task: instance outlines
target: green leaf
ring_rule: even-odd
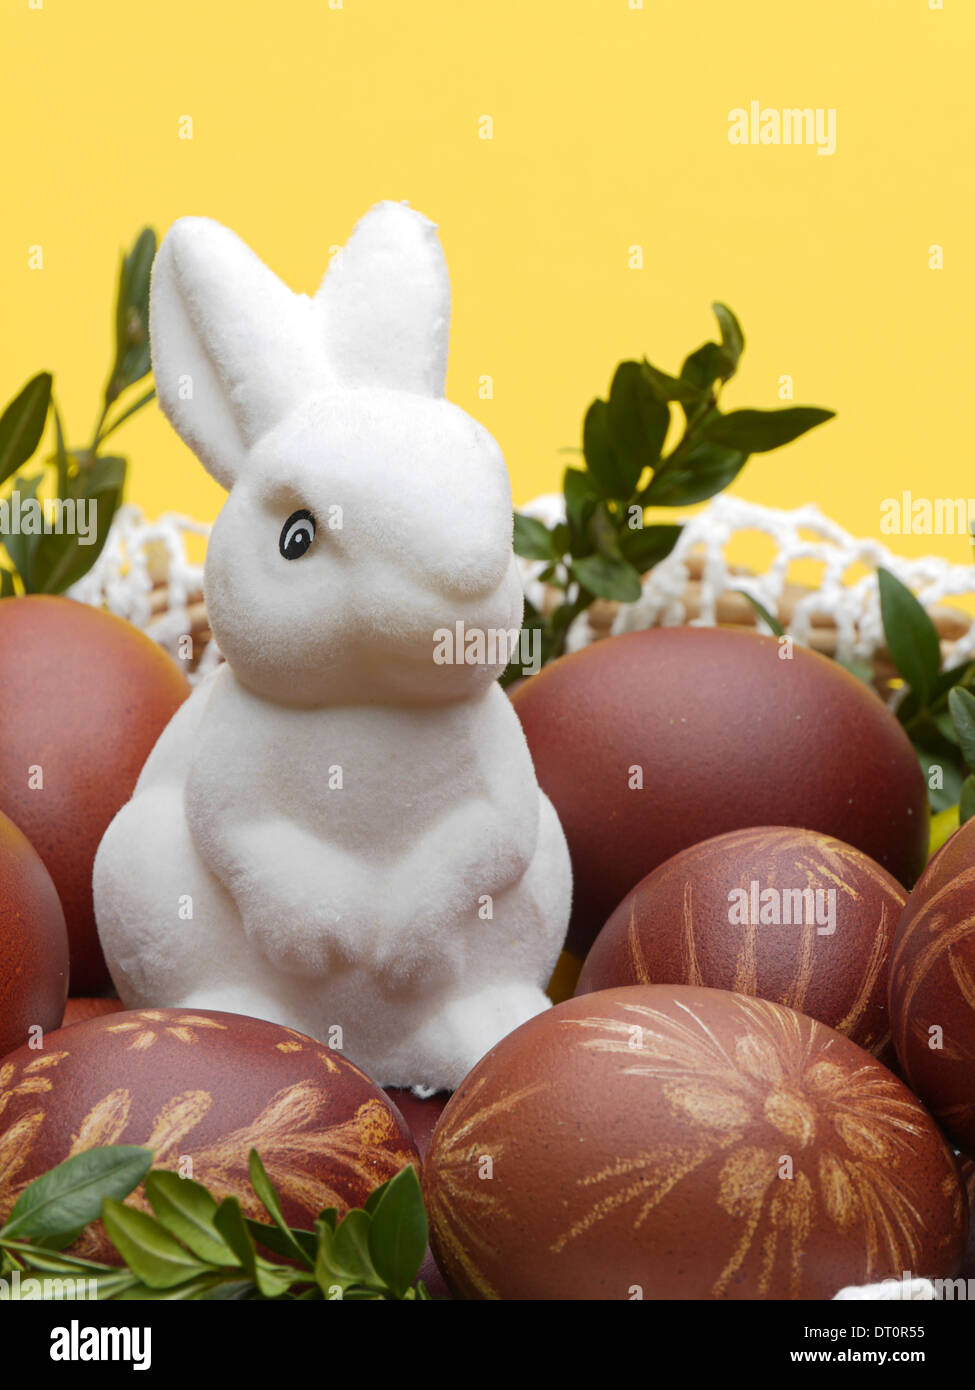
[[[620,547],[624,558],[642,575],[672,552],[683,528],[677,524],[654,524],[636,528],[625,528],[620,533]]]
[[[628,489],[621,499],[632,495],[645,468],[655,466],[659,459],[670,423],[670,411],[655,393],[640,363],[626,360],[618,366],[611,385],[607,411],[607,424],[611,443],[621,463],[621,476],[628,481]]]
[[[151,1151],[141,1147],[116,1145],[96,1148],[75,1155],[36,1179],[21,1193],[0,1235],[6,1238],[36,1241],[77,1231],[98,1218],[104,1197],[123,1199],[137,1187],[151,1167],[153,1156]]]
[[[211,1301],[249,1301],[257,1297],[254,1284],[248,1280],[231,1280],[224,1282],[214,1283],[212,1287],[203,1291],[196,1295],[200,1300]]]
[[[214,1224],[238,1257],[240,1263],[251,1277],[261,1294],[266,1298],[273,1298],[285,1293],[295,1279],[300,1277],[297,1271],[281,1269],[264,1260],[258,1255],[239,1202],[236,1198],[228,1197],[221,1202],[214,1218]]]
[[[51,397],[52,377],[49,372],[41,372],[30,380],[6,408],[0,419],[0,483],[4,482],[31,457],[42,438]]]
[[[145,1193],[156,1217],[163,1226],[202,1260],[214,1265],[231,1265],[240,1263],[236,1254],[214,1225],[218,1203],[204,1186],[173,1171],[152,1171],[145,1180]]]
[[[747,455],[738,451],[721,448],[712,444],[700,443],[689,451],[680,465],[658,472],[640,495],[642,505],[679,506],[691,505],[708,499],[728,486],[739,473],[747,460]]]
[[[932,689],[932,700],[938,700],[946,697],[954,687],[970,688],[975,678],[975,662],[969,661],[942,671]]]
[[[79,479],[82,495],[91,498],[111,492],[119,492],[123,489],[126,475],[126,458],[119,456],[99,455],[87,462],[79,471]]]
[[[653,366],[644,358],[641,365],[643,373],[658,399],[664,403],[675,401],[687,404],[699,404],[706,393],[693,383],[680,377],[675,377]]]
[[[13,573],[9,570],[5,568],[0,568],[0,599],[15,596],[16,591]]]
[[[779,637],[784,636],[784,629],[782,625],[754,596],[742,589],[734,590],[746,598],[756,613],[768,627],[774,636]]]
[[[316,1226],[318,1244],[314,1271],[316,1281],[326,1299],[330,1299],[336,1286],[344,1292],[350,1280],[342,1271],[335,1256],[334,1247],[336,1232],[327,1222],[317,1221]]]
[[[361,1283],[374,1288],[383,1286],[384,1281],[374,1266],[370,1248],[370,1232],[373,1216],[364,1209],[350,1209],[335,1229],[332,1250],[333,1266],[340,1270],[350,1283]]]
[[[611,559],[600,554],[573,560],[570,567],[573,577],[590,593],[596,596],[627,603],[636,601],[643,592],[639,573],[628,561]]]
[[[744,349],[745,343],[744,335],[740,325],[734,313],[727,306],[720,302],[714,302],[711,306],[720,327],[722,345],[736,369]]]
[[[97,1301],[105,1301],[124,1298],[130,1296],[130,1290],[144,1287],[134,1274],[126,1270],[119,1270],[109,1274],[96,1276]]]
[[[958,735],[950,714],[946,711],[935,712],[931,711],[930,716],[931,721],[942,737],[957,747],[959,743]]]
[[[571,547],[572,553],[584,553],[582,542],[588,533],[588,522],[599,499],[593,480],[587,472],[570,466],[565,470],[563,485],[566,507],[566,514],[572,541]],[[559,554],[566,553],[564,548]]]
[[[413,1166],[406,1166],[391,1180],[372,1213],[369,1234],[369,1250],[376,1270],[397,1298],[401,1298],[416,1278],[427,1248],[428,1226],[418,1176]]]
[[[590,521],[590,532],[595,548],[599,554],[616,561],[622,560],[617,519],[610,513],[607,502],[600,502],[595,509]]]
[[[603,497],[610,499],[627,499],[632,493],[631,470],[617,452],[610,437],[607,402],[597,398],[591,404],[584,420],[583,433],[583,447],[588,471],[596,487]]]
[[[571,542],[571,532],[567,521],[556,525],[551,532],[552,538],[552,546],[555,553],[560,559],[568,552]]]
[[[975,815],[975,776],[969,775],[962,784],[959,805],[959,825],[964,824]]]
[[[46,1245],[39,1242],[22,1242],[2,1237],[7,1252],[20,1257],[25,1265],[45,1272],[79,1274],[93,1274],[110,1270],[114,1268],[103,1263],[67,1254],[61,1251],[49,1249]],[[74,1232],[76,1239],[80,1232]]]
[[[740,410],[717,416],[703,427],[703,437],[714,444],[750,453],[767,452],[789,443],[808,431],[834,417],[835,412],[825,409],[796,406],[773,411]]]
[[[3,544],[18,574],[27,593],[34,592],[33,583],[33,562],[40,538],[39,534],[9,533],[3,536]],[[36,498],[38,490],[43,480],[43,474],[37,474],[30,477],[19,476],[14,479],[13,491],[19,493],[21,507],[25,501]]]
[[[552,534],[544,524],[533,518],[514,512],[513,545],[515,553],[523,558],[538,560],[552,560],[556,555]]]
[[[102,1203],[102,1220],[107,1234],[131,1271],[151,1289],[171,1288],[200,1274],[205,1267],[197,1257],[189,1252],[152,1216],[115,1200],[107,1199]]]
[[[707,393],[716,381],[727,381],[735,372],[736,360],[725,346],[708,341],[693,353],[688,356],[681,368],[681,377],[695,387],[702,394]]]
[[[128,255],[123,256],[120,267],[116,306],[116,356],[105,392],[106,408],[128,387],[146,375],[151,367],[149,335],[149,296],[150,274],[156,250],[156,233],[148,227],[142,230]]]
[[[947,810],[959,804],[964,775],[958,766],[940,751],[933,751],[917,745],[915,749],[922,770],[927,788],[930,807],[934,814]],[[942,786],[931,786],[931,772],[934,767],[940,768]]]
[[[52,409],[55,425],[55,454],[57,469],[57,496],[62,498],[68,496],[69,482],[69,459],[60,415],[52,399]]]
[[[249,1172],[250,1180],[255,1192],[290,1247],[289,1254],[309,1268],[313,1268],[314,1258],[309,1259],[304,1248],[293,1235],[291,1229],[285,1221],[278,1194],[268,1175],[256,1149],[251,1149],[249,1156]]]
[[[277,1225],[259,1222],[245,1217],[245,1225],[255,1244],[285,1259],[296,1259],[292,1241],[285,1236]],[[303,1257],[302,1262],[309,1268],[313,1268],[317,1249],[317,1239],[312,1232],[291,1229],[290,1233],[301,1248]]]
[[[950,690],[948,701],[951,718],[966,765],[970,769],[975,769],[975,699],[969,691],[959,688]]]
[[[219,1274],[205,1274],[176,1285],[160,1288],[144,1283],[137,1283],[124,1287],[115,1297],[117,1301],[190,1301],[202,1299],[212,1292],[226,1286],[226,1276]],[[242,1286],[250,1291],[253,1286],[248,1282]],[[241,1281],[232,1281],[236,1287],[241,1287]]]
[[[63,1251],[75,1243],[81,1236],[84,1230],[83,1226],[60,1234],[34,1238],[30,1249],[35,1250],[41,1249],[59,1252]]]
[[[238,1261],[256,1281],[257,1252],[245,1221],[239,1201],[235,1198],[227,1197],[221,1201],[214,1216],[214,1225],[233,1251]]]
[[[151,388],[128,407],[117,415],[110,424],[100,432],[100,438],[102,442],[118,429],[124,422],[156,398],[155,388]]]
[[[38,546],[33,558],[32,579],[34,592],[61,593],[79,580],[94,564],[104,547],[114,515],[121,501],[126,472],[125,458],[113,456],[99,456],[80,468],[71,490],[75,506],[75,532],[64,531],[38,537]],[[84,504],[90,538],[83,544],[79,533],[79,503]]]
[[[881,567],[877,571],[881,611],[886,643],[898,672],[923,703],[927,702],[939,675],[941,659],[939,638],[933,622],[916,598],[893,574]]]

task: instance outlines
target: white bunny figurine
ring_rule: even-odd
[[[127,1007],[215,1008],[270,1019],[337,1045],[380,1084],[452,1089],[496,1041],[549,1005],[543,991],[564,940],[572,894],[569,857],[557,815],[538,787],[518,717],[496,680],[506,656],[495,648],[492,664],[436,661],[437,632],[518,630],[524,601],[512,546],[512,503],[503,455],[487,431],[444,397],[450,285],[435,225],[406,205],[383,201],[361,220],[314,297],[291,293],[229,229],[203,218],[177,220],[162,243],[151,277],[151,341],[156,390],[167,418],[229,495],[212,531],[205,566],[206,611],[226,662],[197,687],[156,743],[130,800],[106,831],[93,870],[100,939],[120,996]]]

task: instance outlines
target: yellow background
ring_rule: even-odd
[[[331,247],[378,198],[407,199],[439,223],[452,275],[454,311],[448,394],[491,427],[507,454],[516,502],[556,487],[589,400],[606,391],[616,361],[645,354],[670,371],[713,330],[709,301],[724,298],[741,317],[749,347],[724,405],[776,407],[779,375],[794,377],[796,401],[832,406],[839,418],[780,453],[752,458],[734,490],[776,507],[814,500],[858,535],[878,535],[881,499],[890,495],[975,496],[972,462],[973,218],[971,87],[975,9],[970,0],[826,0],[629,0],[342,0],[140,0],[2,0],[3,215],[0,219],[0,397],[6,401],[36,369],[51,368],[73,444],[90,436],[111,352],[110,304],[120,250],[147,221],[161,232],[180,214],[209,214],[234,228],[295,290],[315,291]],[[152,514],[172,508],[209,520],[223,496],[152,407],[114,437],[132,463],[129,495]],[[756,99],[765,107],[836,107],[838,152],[825,158],[809,147],[732,147],[727,113]],[[965,539],[910,536],[892,542],[903,553],[970,558]],[[944,246],[944,270],[928,269],[928,247]],[[28,270],[29,246],[43,246],[44,270]],[[477,399],[480,376],[494,378],[494,400]],[[628,268],[628,247],[643,246],[644,270]],[[493,140],[478,139],[479,118],[493,118]],[[184,115],[193,117],[193,140],[177,138]]]

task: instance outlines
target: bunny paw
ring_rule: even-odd
[[[503,1038],[523,1023],[551,1006],[551,1002],[539,987],[521,982],[510,982],[500,985],[492,985],[472,994],[457,998],[446,1004],[415,1040],[417,1054],[422,1046],[424,1058],[430,1060],[428,1070],[439,1085],[455,1090],[475,1063]]]

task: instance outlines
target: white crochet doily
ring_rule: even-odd
[[[718,597],[730,587],[747,591],[775,616],[793,561],[808,559],[824,563],[821,586],[798,601],[786,629],[800,644],[807,641],[814,616],[832,618],[837,628],[837,656],[844,660],[868,660],[883,642],[875,569],[881,564],[909,586],[928,608],[944,599],[975,592],[975,567],[954,565],[935,557],[907,561],[875,541],[854,538],[810,503],[793,511],[776,511],[723,494],[685,523],[673,552],[646,575],[640,600],[620,607],[611,631],[619,633],[660,625],[678,625],[688,619],[683,601],[689,578],[688,556],[703,555],[697,625],[714,625]],[[191,603],[202,591],[202,566],[187,559],[186,538],[209,535],[209,526],[171,512],[149,522],[138,507],[126,504],[116,514],[104,549],[92,569],[70,590],[71,598],[106,608],[146,631],[175,657],[180,640],[192,629]],[[758,530],[776,544],[777,554],[765,572],[749,577],[731,571],[725,549],[737,532]],[[836,1300],[929,1301],[939,1297],[930,1279],[913,1278],[841,1289]],[[565,519],[562,495],[542,495],[520,510],[550,526]],[[537,608],[543,604],[544,590],[538,579],[543,563],[522,561],[526,592]],[[945,659],[956,665],[975,654],[975,626],[950,646]],[[190,680],[199,680],[220,661],[219,650],[211,638]],[[593,640],[584,616],[573,624],[568,633],[568,650],[575,650]],[[864,565],[870,572],[849,584],[843,582],[851,566]],[[159,608],[160,581],[167,583],[164,608]]]
[[[846,662],[869,660],[884,643],[876,576],[877,566],[886,567],[914,591],[927,609],[956,596],[975,594],[975,565],[955,565],[939,557],[903,558],[875,540],[855,538],[810,503],[792,511],[775,510],[723,494],[687,520],[672,553],[645,575],[642,596],[632,604],[620,605],[612,625],[614,635],[659,625],[715,625],[719,597],[730,588],[747,592],[776,617],[793,563],[812,560],[822,565],[820,586],[799,598],[783,626],[798,643],[807,644],[815,620],[831,619],[836,629],[836,657]],[[175,656],[178,641],[190,628],[189,600],[202,589],[202,565],[188,561],[185,540],[190,535],[207,537],[210,526],[171,512],[149,522],[137,507],[125,504],[115,516],[104,550],[90,572],[70,590],[72,597],[107,609],[143,628]],[[761,574],[737,574],[727,558],[727,547],[739,533],[757,531],[769,537],[775,546],[774,559]],[[520,510],[551,526],[564,519],[564,501],[559,493],[540,496]],[[975,656],[975,623],[963,635],[945,644],[945,663],[958,664]],[[539,608],[546,593],[538,578],[543,562],[521,561],[526,595]],[[567,648],[572,652],[592,641],[593,633],[584,614],[568,629]],[[697,613],[688,619],[686,600],[692,555],[703,567],[696,589]],[[192,678],[204,676],[220,659],[216,644],[210,641]],[[161,562],[168,584],[166,608],[157,610]],[[847,583],[852,566],[868,571]]]
[[[645,575],[641,599],[619,607],[611,632],[617,634],[657,626],[680,625],[688,620],[685,598],[689,577],[688,558],[692,555],[703,557],[698,616],[689,619],[696,625],[715,625],[718,596],[730,588],[751,594],[776,618],[792,564],[802,560],[821,562],[823,569],[819,586],[798,600],[784,630],[798,642],[807,645],[815,617],[832,619],[837,631],[836,657],[844,662],[869,660],[884,643],[875,570],[882,565],[913,590],[927,609],[951,597],[975,593],[975,566],[953,564],[939,557],[903,558],[875,540],[855,538],[811,503],[790,511],[777,510],[721,494],[693,517],[686,519],[673,552]],[[758,531],[771,538],[777,551],[771,563],[762,574],[744,575],[732,571],[726,548],[738,533]],[[562,495],[547,493],[520,510],[550,526],[566,519]],[[540,608],[545,589],[538,579],[544,562],[522,561],[527,597]],[[947,647],[945,660],[957,665],[975,655],[975,626]],[[573,651],[593,640],[584,614],[569,627],[567,649]],[[847,583],[850,569],[862,565],[870,572]]]
[[[189,536],[209,537],[210,526],[175,513],[167,513],[149,522],[139,508],[127,503],[116,512],[103,550],[91,570],[68,591],[71,598],[105,609],[135,624],[177,658],[180,641],[193,629],[193,619],[189,610],[191,600],[201,597],[204,566],[189,561],[185,544]],[[212,638],[204,648],[198,665],[188,673],[191,681],[199,680],[219,663],[220,653]],[[165,606],[158,608],[159,585],[165,581]]]

